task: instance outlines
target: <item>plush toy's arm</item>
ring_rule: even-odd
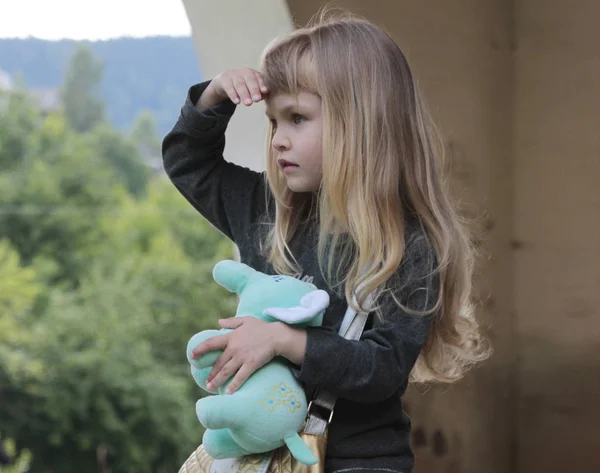
[[[315,290],[304,296],[301,301],[300,306],[289,308],[269,308],[264,311],[264,315],[270,316],[282,322],[290,324],[298,324],[310,321],[324,311],[329,304],[329,297],[326,291],[320,290]]]
[[[189,341],[186,350],[186,354],[189,364],[190,362],[192,375],[197,384],[204,390],[212,394],[217,394],[216,390],[209,390],[206,386],[206,379],[216,361],[222,355],[222,350],[214,350],[204,354],[197,359],[192,358],[192,352],[197,345],[210,338],[216,336],[221,335],[225,332],[222,330],[206,330],[194,335]]]
[[[206,379],[212,369],[212,365],[208,367],[200,370],[191,365],[191,372],[194,379],[197,385],[205,391],[211,394],[218,394],[218,387],[210,391],[206,385]]]
[[[194,335],[189,341],[186,350],[186,355],[189,363],[197,369],[200,370],[213,365],[222,353],[222,350],[214,350],[206,353],[196,359],[192,358],[192,351],[201,343],[206,340],[215,336],[219,336],[230,331],[231,330],[205,330]]]

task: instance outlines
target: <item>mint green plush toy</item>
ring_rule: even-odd
[[[231,379],[211,392],[206,388],[206,378],[222,351],[210,351],[194,361],[191,357],[192,351],[198,344],[211,337],[232,331],[227,329],[203,331],[193,336],[187,345],[187,355],[195,381],[204,390],[215,395],[202,398],[196,404],[197,415],[202,425],[207,429],[203,438],[203,445],[207,454],[216,459],[231,458],[274,450],[285,444],[299,462],[309,465],[316,463],[317,459],[298,434],[302,427],[307,413],[307,401],[303,388],[292,373],[286,360],[277,357],[252,374],[234,394],[226,394],[225,390]],[[280,321],[297,326],[316,326],[321,324],[324,312],[329,303],[328,294],[309,283],[287,276],[269,276],[256,271],[245,264],[227,260],[216,264],[213,273],[214,281],[240,296],[236,316],[253,316],[268,322]]]

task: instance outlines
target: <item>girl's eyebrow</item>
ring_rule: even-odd
[[[296,109],[298,105],[295,103],[290,103],[278,109],[282,115],[292,110]],[[271,115],[270,110],[267,106],[267,108],[265,112],[268,117],[272,118],[272,113]]]

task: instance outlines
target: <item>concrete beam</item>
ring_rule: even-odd
[[[208,79],[227,69],[246,67],[258,68],[260,56],[267,43],[275,37],[290,31],[293,27],[287,6],[283,0],[257,0],[250,2],[240,2],[232,0],[218,1],[182,0],[191,24],[194,42],[203,78]],[[263,170],[266,133],[266,121],[264,113],[264,103],[249,106],[239,105],[227,131],[226,159],[256,170]]]

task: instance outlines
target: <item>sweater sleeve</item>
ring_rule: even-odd
[[[347,340],[331,328],[319,327],[308,327],[305,358],[296,375],[303,382],[329,391],[340,397],[354,402],[373,403],[388,399],[404,386],[424,344],[430,327],[432,315],[413,315],[402,309],[394,302],[391,296],[387,296],[382,303],[383,322],[364,332],[360,340]],[[406,256],[397,275],[401,285],[396,294],[403,306],[416,311],[430,310],[435,306],[439,289],[439,278],[435,272],[434,251],[426,244],[423,238],[407,249]]]
[[[250,227],[265,209],[265,182],[264,175],[225,160],[223,156],[225,145],[225,131],[236,106],[229,99],[203,112],[196,110],[195,105],[210,82],[206,81],[190,88],[178,120],[172,130],[165,137],[162,144],[163,165],[168,176],[179,191],[206,219],[235,243],[248,237]]]

